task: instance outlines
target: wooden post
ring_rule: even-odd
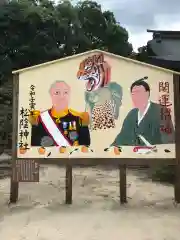
[[[66,167],[66,204],[72,204],[72,166],[71,164],[67,164]]]
[[[175,124],[175,137],[176,157],[175,176],[175,182],[174,186],[175,200],[177,203],[180,203],[180,75],[174,74],[173,75],[174,93],[174,106]]]
[[[10,203],[16,203],[18,199],[18,197],[19,183],[17,182],[13,182],[11,178],[10,191]]]
[[[18,104],[19,86],[19,74],[15,74],[14,76],[13,74],[13,105],[12,112],[13,110],[12,117],[12,123],[13,127],[12,132],[12,168],[15,167],[15,162],[17,159],[17,144],[18,126]],[[16,203],[18,199],[19,182],[13,182],[12,177],[13,179],[12,173],[11,175],[10,192],[10,203]]]
[[[122,204],[127,203],[127,196],[126,181],[126,165],[121,165],[119,166],[119,170],[120,186],[120,203]]]

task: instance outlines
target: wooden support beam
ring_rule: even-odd
[[[126,181],[126,165],[121,165],[119,166],[119,170],[120,186],[120,203],[122,204],[127,203],[127,193],[126,184],[127,186]]]
[[[66,204],[72,204],[72,165],[68,164],[66,166]]]
[[[175,182],[174,187],[175,199],[176,203],[180,203],[180,75],[175,74],[173,75],[174,93],[174,106],[175,124],[175,135],[176,153],[176,159],[175,176]]]
[[[12,121],[13,126],[12,137],[12,168],[16,167],[15,166],[15,163],[17,159],[17,142],[18,130],[18,113],[19,113],[18,109],[18,105],[19,87],[19,74],[15,74],[14,76],[13,74],[13,118],[12,116],[13,122]],[[19,185],[19,183],[13,181],[13,171],[12,171],[10,187],[10,203],[16,203],[18,199]]]

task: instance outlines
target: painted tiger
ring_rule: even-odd
[[[111,68],[107,61],[104,60],[104,55],[102,54],[98,55],[94,55],[90,57],[87,58],[80,63],[79,68],[77,74],[77,79],[87,81],[86,86],[86,91],[90,92],[91,91],[97,90],[100,88],[105,86],[110,82],[111,78]]]

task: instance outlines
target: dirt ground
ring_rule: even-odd
[[[77,168],[73,170],[73,204],[69,206],[64,204],[65,194],[65,169],[50,166],[41,168],[40,176],[41,180],[40,183],[26,183],[20,184],[20,195],[19,202],[15,205],[8,207],[7,203],[9,198],[9,179],[4,179],[0,180],[0,239],[7,240],[72,240],[133,240],[180,240],[180,207],[173,204],[174,188],[170,186],[153,183],[149,180],[142,180],[137,171],[128,171],[127,183],[128,203],[123,206],[119,204],[119,182],[117,170],[105,170],[98,168]]]

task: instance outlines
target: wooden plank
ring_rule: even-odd
[[[68,164],[66,166],[66,204],[72,204],[72,165]]]
[[[176,160],[175,177],[175,182],[174,186],[175,200],[177,203],[180,203],[180,76],[175,74],[173,75],[174,93],[174,105],[175,123],[175,134],[176,152]]]
[[[126,165],[121,165],[119,166],[119,170],[120,186],[120,203],[122,204],[127,203],[127,190],[126,185],[127,187],[126,180]]]
[[[30,159],[34,159],[40,163],[38,164],[64,166],[68,163],[67,162],[73,166],[104,166],[102,165],[109,166],[115,166],[117,167],[124,164],[127,166],[145,166],[160,165],[164,165],[168,166],[169,165],[173,166],[176,165],[176,160],[173,158],[129,158],[125,159],[119,158],[45,158],[47,159],[43,158],[42,159],[38,158],[27,158]],[[17,158],[20,159],[28,159],[26,158]]]
[[[17,158],[17,143],[18,125],[18,105],[19,87],[19,74],[15,74],[14,76],[13,74],[13,109],[12,122],[13,126],[12,135],[12,168],[16,167],[15,166],[15,162]],[[13,180],[13,171],[12,171],[10,187],[10,203],[16,203],[18,199],[18,197],[19,183],[14,181]]]

